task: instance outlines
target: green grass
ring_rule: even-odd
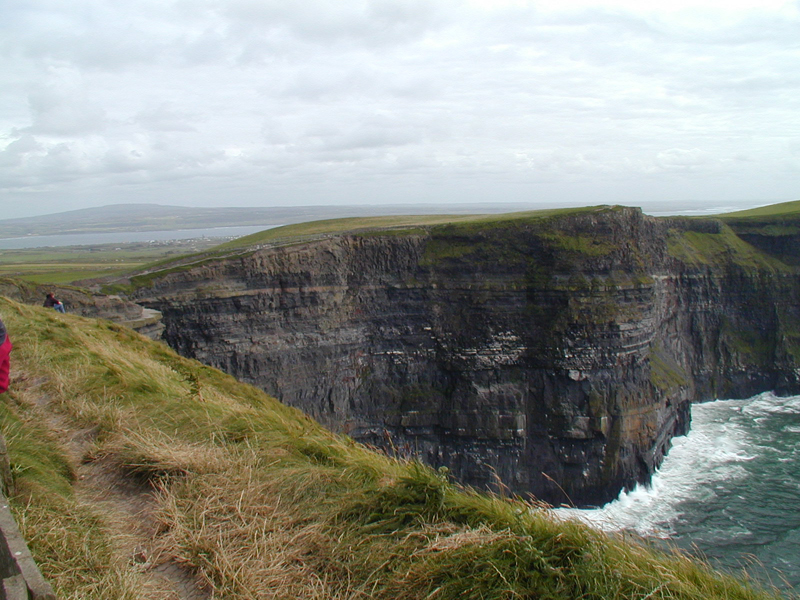
[[[186,269],[179,265],[192,257],[195,262],[216,260],[236,252],[242,252],[261,244],[289,244],[324,236],[345,233],[367,236],[384,235],[411,235],[425,233],[438,226],[446,233],[448,226],[456,226],[459,233],[468,234],[497,227],[506,227],[510,222],[525,223],[541,223],[549,218],[600,210],[616,210],[620,207],[591,206],[579,208],[552,209],[502,214],[388,216],[332,219],[277,227],[218,245],[196,240],[190,243],[162,244],[135,243],[14,250],[0,250],[0,276],[14,277],[41,284],[66,284],[85,279],[105,278],[109,280],[120,279],[138,270]],[[800,212],[800,200],[746,211],[723,214],[718,217],[740,228],[746,225],[765,235],[795,235],[800,229],[794,221]],[[563,246],[564,250],[601,256],[612,249],[584,236],[562,236],[552,241]],[[136,285],[146,285],[153,277],[144,275]]]
[[[717,218],[726,219],[735,219],[757,217],[771,217],[794,216],[800,215],[800,200],[769,205],[753,209],[724,213],[716,216]]]
[[[609,243],[598,241],[594,235],[588,234],[569,235],[562,232],[555,232],[543,235],[543,237],[552,243],[555,247],[572,254],[594,257],[609,255],[614,249],[613,245]]]
[[[677,391],[679,388],[689,386],[690,379],[685,370],[664,352],[663,348],[659,347],[655,347],[651,351],[649,359],[650,361],[650,381],[657,388],[663,392]]]
[[[770,271],[789,271],[790,267],[756,248],[743,240],[727,225],[723,225],[719,233],[704,233],[696,231],[681,231],[673,230],[670,234],[667,241],[670,254],[691,265],[719,266],[734,264],[747,268],[764,269]]]
[[[201,575],[219,598],[418,599],[697,599],[754,599],[778,597],[727,576],[716,574],[698,561],[608,536],[583,525],[559,520],[537,503],[482,494],[455,485],[443,474],[414,463],[394,460],[331,433],[298,412],[216,370],[178,356],[162,344],[145,339],[122,327],[0,299],[0,311],[14,341],[12,387],[0,416],[14,466],[17,493],[11,498],[15,514],[45,575],[54,583],[59,598],[115,599],[143,597],[141,568],[117,552],[118,525],[110,514],[73,492],[74,468],[66,457],[63,426],[51,427],[41,402],[46,398],[69,427],[93,431],[96,436],[82,460],[112,463],[132,480],[156,489],[158,531],[152,543]]]
[[[502,214],[395,216],[347,218],[326,220],[283,226],[236,239],[205,251],[172,259],[168,258],[145,265],[138,273],[132,274],[128,282],[110,282],[103,288],[106,293],[129,293],[134,289],[149,286],[156,279],[168,274],[185,271],[201,265],[233,257],[241,257],[256,251],[260,245],[292,245],[333,235],[346,234],[368,237],[381,236],[428,235],[432,232],[445,238],[455,235],[470,235],[477,232],[505,229],[511,224],[518,226],[533,223],[541,225],[547,220],[566,215],[593,211],[616,210],[616,207],[595,207],[556,209]],[[435,251],[427,253],[424,262],[436,262]],[[442,250],[448,254],[450,250]]]
[[[5,250],[0,250],[0,277],[12,277],[40,284],[67,284],[86,279],[105,277],[117,277],[160,260],[171,260],[189,253],[207,248],[212,244],[205,240],[193,240],[189,242],[161,243],[155,244],[141,243],[107,244],[92,246],[77,246]]]
[[[377,233],[394,229],[408,229],[409,234],[419,232],[422,227],[427,228],[444,225],[471,225],[483,228],[494,225],[504,225],[511,221],[530,219],[540,219],[554,216],[594,210],[602,207],[552,209],[501,214],[443,215],[419,215],[346,218],[316,221],[279,227],[233,240],[219,246],[221,250],[237,249],[271,242],[293,240],[298,241],[308,237],[345,233]]]

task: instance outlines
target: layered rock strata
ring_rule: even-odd
[[[672,437],[688,431],[691,400],[748,395],[766,389],[800,390],[800,286],[794,269],[745,244],[719,221],[656,220],[635,209],[606,207],[561,214],[408,230],[357,232],[248,252],[239,257],[208,261],[148,278],[133,294],[141,304],[162,311],[165,340],[181,353],[217,367],[259,387],[355,439],[448,468],[458,481],[478,487],[503,487],[553,503],[596,504],[611,500],[620,490],[647,481],[668,450]]]

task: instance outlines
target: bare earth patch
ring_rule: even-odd
[[[73,463],[77,477],[75,492],[79,501],[99,508],[106,518],[107,525],[112,531],[120,561],[125,561],[141,578],[142,597],[154,600],[211,600],[213,593],[190,568],[175,561],[173,557],[158,549],[158,527],[154,514],[157,507],[153,488],[149,483],[132,477],[107,457],[91,460],[90,455],[96,435],[96,429],[78,429],[70,426],[68,420],[56,411],[46,397],[40,396],[36,400],[37,406],[44,414],[47,423],[60,439],[65,440],[69,457]]]

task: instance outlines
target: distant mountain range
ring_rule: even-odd
[[[436,214],[502,213],[543,208],[547,206],[518,203],[487,204],[395,205],[308,206],[290,207],[252,208],[242,207],[196,208],[151,204],[118,204],[32,217],[0,220],[0,238],[7,238],[42,235],[99,233],[121,231],[151,231],[257,225],[272,226],[335,218],[391,215]]]

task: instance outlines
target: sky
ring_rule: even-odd
[[[0,218],[23,217],[119,203],[151,203],[190,206],[288,206],[336,204],[528,203],[532,206],[613,204],[680,207],[744,207],[800,199],[800,1],[758,0],[541,0],[71,0],[0,0]]]

